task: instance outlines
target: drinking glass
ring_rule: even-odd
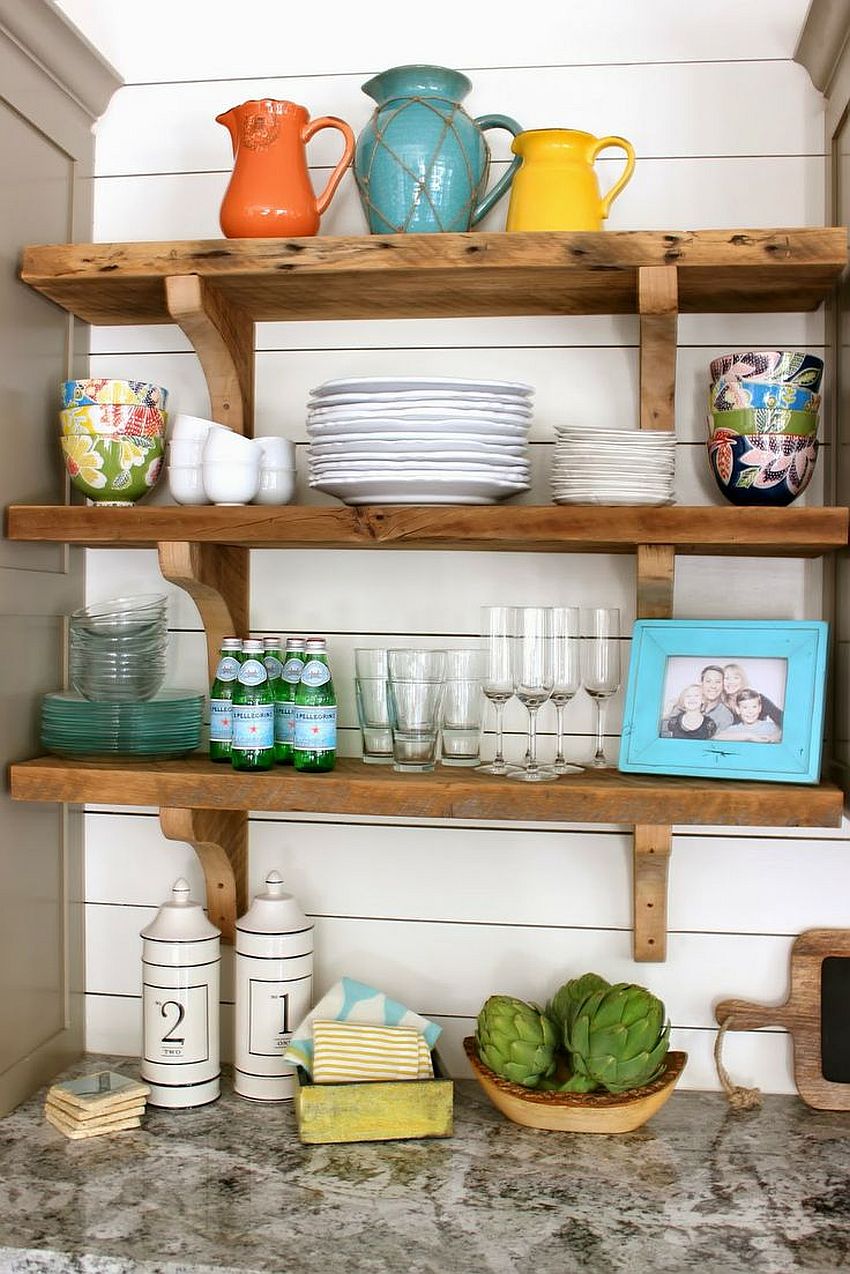
[[[552,609],[553,671],[553,687],[551,698],[557,713],[557,748],[555,761],[550,767],[558,776],[581,772],[583,767],[568,763],[564,756],[564,710],[578,692],[581,684],[580,661],[580,610],[575,607],[557,607]]]
[[[393,742],[393,764],[395,771],[432,772],[436,764],[439,736],[440,712],[445,683],[445,652],[440,650],[388,650],[388,689]]]
[[[486,606],[481,609],[481,634],[485,644],[485,668],[482,688],[484,696],[493,704],[496,716],[496,750],[493,762],[478,766],[476,771],[502,776],[513,773],[517,767],[505,763],[503,751],[503,722],[504,706],[514,694],[513,669],[513,651],[516,629],[516,608],[508,606]]]
[[[596,752],[590,764],[596,768],[607,768],[610,764],[604,754],[604,712],[606,701],[620,689],[621,681],[620,642],[620,611],[615,608],[595,608],[582,612],[582,648],[584,689],[594,700],[596,707]]]
[[[537,760],[537,715],[541,706],[550,697],[553,687],[553,670],[552,612],[550,608],[536,607],[523,607],[517,609],[517,633],[514,663],[514,692],[527,709],[529,714],[528,737],[528,759],[526,767],[510,775],[519,781],[534,782],[551,781],[559,777],[552,769],[541,767]]]
[[[362,757],[365,764],[391,764],[393,760],[393,747],[387,683],[388,679],[387,651],[383,649],[357,648],[355,652],[355,696],[362,743]]]
[[[442,708],[441,733],[442,745],[441,764],[448,766],[477,766],[480,760],[480,738],[484,700],[482,690],[484,680],[486,652],[482,649],[451,649],[446,651],[445,689]]]

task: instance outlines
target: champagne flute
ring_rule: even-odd
[[[596,707],[596,752],[590,764],[596,768],[609,768],[609,763],[604,753],[604,712],[606,701],[620,689],[621,681],[620,642],[620,611],[615,608],[595,608],[582,612],[582,648],[584,689],[594,700]]]
[[[582,772],[583,766],[567,763],[564,754],[564,711],[579,690],[581,684],[580,665],[580,610],[575,607],[557,607],[552,609],[553,671],[553,687],[551,698],[557,713],[557,748],[555,761],[550,767],[558,776]]]
[[[503,751],[503,722],[504,706],[514,693],[513,672],[513,648],[515,643],[516,621],[516,608],[508,606],[486,606],[481,609],[481,633],[486,651],[484,679],[482,685],[483,694],[494,706],[496,717],[496,753],[492,763],[477,766],[476,771],[502,776],[510,774],[517,768],[505,762]]]
[[[526,767],[509,776],[520,781],[531,782],[553,781],[559,776],[552,770],[540,766],[537,760],[537,715],[541,706],[550,696],[553,686],[552,612],[550,608],[538,607],[523,607],[517,609],[517,635],[515,654],[514,692],[527,709],[529,717],[528,734],[528,759]]]

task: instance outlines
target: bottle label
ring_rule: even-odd
[[[281,675],[283,665],[279,659],[273,655],[266,655],[263,661],[269,680],[273,680],[278,679]]]
[[[295,737],[295,721],[294,716],[295,704],[291,702],[276,702],[274,706],[274,733],[275,743],[293,745]]]
[[[233,706],[230,700],[222,699],[210,699],[210,742],[221,743],[230,743],[232,734],[232,714]]]
[[[304,664],[300,677],[301,682],[313,688],[315,688],[327,683],[331,677],[330,669],[328,665],[318,660],[311,660]]]
[[[143,992],[144,1060],[161,1065],[185,1065],[206,1062],[210,1057],[209,1017],[210,1013],[209,989],[205,984],[172,988],[144,984]]]
[[[228,655],[222,657],[219,662],[216,673],[216,679],[225,682],[233,681],[237,679],[241,665],[239,660],[232,656]]]
[[[256,686],[261,684],[266,681],[268,677],[265,666],[260,660],[254,658],[250,658],[240,665],[238,676],[239,683],[249,686]]]
[[[274,743],[274,704],[250,704],[248,705],[233,705],[232,750],[249,751],[272,748]]]
[[[314,752],[335,750],[337,741],[337,707],[333,705],[295,705],[295,733],[294,744],[296,749]]]
[[[281,674],[284,680],[292,684],[297,684],[300,680],[304,662],[298,658],[291,658],[284,663]]]

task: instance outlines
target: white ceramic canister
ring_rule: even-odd
[[[235,948],[235,1051],[234,1090],[243,1096],[261,1101],[291,1100],[293,1093],[293,1067],[282,1060],[293,1031],[309,1012],[312,1005],[313,952],[313,923],[307,920],[295,898],[285,891],[282,876],[274,870],[265,878],[266,890],[256,895],[248,912],[237,921]]]
[[[220,932],[207,918],[200,904],[190,901],[188,883],[180,878],[173,887],[172,899],[163,904],[152,923],[143,930],[143,1044],[141,1074],[152,1090],[148,1102],[157,1107],[188,1108],[213,1102],[220,1094],[219,997],[220,975]]]

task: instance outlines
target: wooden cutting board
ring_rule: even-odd
[[[790,991],[785,1004],[771,1006],[730,999],[718,1003],[715,1009],[716,1020],[731,1030],[748,1030],[769,1026],[782,1026],[790,1033],[793,1044],[795,1082],[801,1099],[814,1108],[838,1111],[850,1110],[850,929],[818,929],[802,932],[793,943],[790,956]]]

